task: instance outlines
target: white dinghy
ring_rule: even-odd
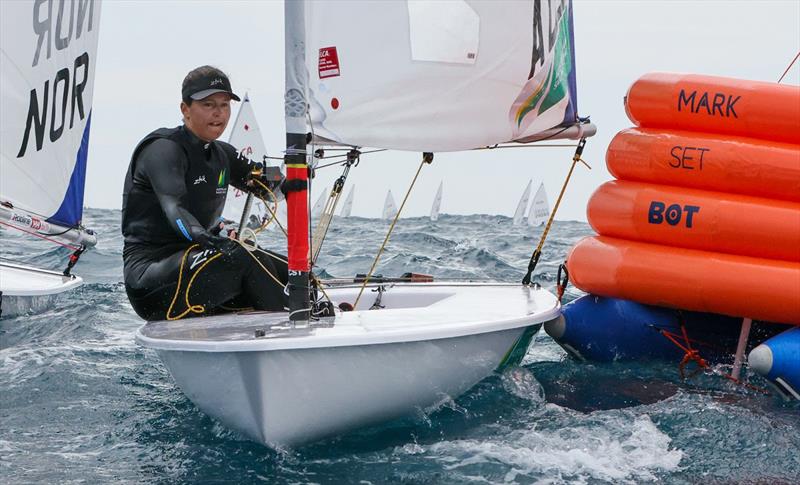
[[[538,227],[546,223],[550,215],[551,208],[550,207],[544,183],[542,182],[538,188],[532,201],[528,215],[528,224],[531,226]]]
[[[391,190],[388,190],[384,203],[383,209],[382,210],[381,219],[388,221],[390,221],[394,219],[398,212],[397,206],[394,200]]]
[[[436,220],[438,222],[442,198],[443,182],[444,181],[440,181],[432,206],[430,214],[430,220],[435,222]]]
[[[518,364],[541,325],[560,316],[560,305],[552,293],[518,285],[441,285],[425,283],[380,285],[373,285],[354,311],[339,313],[333,318],[323,318],[305,328],[291,327],[285,313],[254,313],[190,319],[177,322],[152,322],[141,328],[136,337],[138,343],[155,350],[183,392],[203,411],[255,440],[271,446],[293,446],[412,413],[427,410],[461,394],[500,367]],[[334,304],[354,301],[359,288],[354,286],[327,290]],[[376,303],[381,310],[369,310]]]
[[[518,203],[513,216],[512,221],[513,225],[520,225],[524,219],[526,210],[530,199],[530,195],[532,186],[532,180],[529,181]]]
[[[354,197],[354,193],[355,185],[351,186],[351,187],[340,212],[340,217],[351,217],[352,208]]]
[[[311,292],[309,255],[320,252],[309,243],[308,197],[306,189],[288,193],[288,312],[224,314],[172,322],[148,322],[135,335],[140,344],[156,351],[183,392],[204,412],[253,439],[271,446],[294,446],[370,424],[431,409],[458,396],[499,368],[519,363],[540,326],[559,317],[560,305],[555,296],[536,285],[414,282],[414,275],[396,280],[378,278],[358,286],[322,282],[322,293]],[[417,176],[435,152],[468,150],[509,142],[530,142],[542,139],[581,139],[594,133],[594,127],[577,117],[571,1],[541,7],[534,0],[502,2],[459,1],[441,2],[286,2],[286,180],[302,182],[308,177],[307,165],[317,146],[307,146],[307,133],[313,133],[313,145],[338,144],[356,152],[347,160],[358,160],[360,147],[401,150],[423,154]],[[381,39],[380,49],[365,39]],[[329,316],[315,317],[325,308]]]
[[[95,235],[81,225],[90,127],[98,35],[101,5],[98,1],[62,4],[66,25],[62,25],[62,11],[58,16],[59,33],[44,37],[37,26],[45,25],[41,20],[43,7],[37,2],[0,2],[0,141],[0,225],[4,231],[9,228],[69,248],[73,253],[63,272],[49,271],[15,261],[0,261],[0,310],[5,317],[40,311],[51,305],[57,295],[81,285],[82,279],[70,273],[82,251],[96,244]],[[14,246],[15,239],[3,237],[3,249]],[[53,41],[59,46],[52,50]]]

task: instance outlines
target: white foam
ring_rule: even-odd
[[[616,483],[633,483],[658,479],[655,473],[676,470],[683,456],[683,452],[670,447],[671,438],[657,428],[647,415],[637,416],[631,422],[631,415],[609,414],[595,414],[578,417],[580,423],[556,429],[540,429],[514,430],[489,437],[436,443],[425,447],[425,452],[444,464],[444,468],[468,475],[474,475],[473,465],[499,465],[510,469],[503,478],[506,483],[515,482],[518,476],[522,475],[529,479],[544,476],[556,483],[585,483],[596,479]],[[447,463],[446,457],[458,457],[456,463]],[[413,449],[414,454],[420,454],[419,449]],[[553,406],[547,406],[549,411],[553,411]],[[575,421],[575,415],[569,421]]]

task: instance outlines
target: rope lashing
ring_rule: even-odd
[[[732,382],[765,395],[771,394],[766,389],[747,383],[730,375],[715,371],[701,355],[698,350],[692,347],[692,341],[688,336],[684,323],[680,321],[681,335],[676,334],[660,328],[654,327],[658,332],[669,340],[685,353],[679,364],[679,372],[682,380],[693,377],[701,371],[706,371],[710,373],[724,378]],[[697,367],[687,378],[685,368],[694,361]],[[679,342],[679,338],[683,338],[683,343]]]
[[[531,277],[541,256],[542,249],[562,199],[575,167],[578,162],[582,163],[591,170],[591,167],[581,158],[586,142],[586,138],[581,138],[578,144],[568,173],[541,237],[538,245],[532,254],[528,265],[527,272],[522,280],[522,285],[527,285],[531,284]]]

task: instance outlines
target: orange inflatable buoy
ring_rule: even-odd
[[[800,203],[767,199],[628,181],[610,181],[598,188],[592,196],[587,206],[588,220],[595,231],[601,235],[656,244],[772,259],[800,262]]]
[[[666,73],[651,73],[643,76],[630,87],[625,100],[625,108],[629,118],[639,126],[677,129],[734,135],[800,144],[800,87],[789,85],[701,75]]]
[[[658,183],[701,189],[735,193],[800,202],[800,145],[771,142],[754,139],[714,135],[673,130],[658,130],[643,128],[631,128],[619,132],[610,143],[606,155],[607,166],[612,175],[618,179]]]
[[[571,280],[581,290],[597,295],[627,299],[648,304],[800,325],[800,263],[773,260],[661,246],[600,236],[584,238],[571,249],[567,263]]]

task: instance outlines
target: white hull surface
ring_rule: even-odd
[[[364,294],[356,311],[341,313],[305,328],[289,328],[287,313],[252,313],[189,319],[176,322],[151,322],[137,330],[136,341],[146,347],[155,349],[180,388],[204,412],[257,441],[274,447],[299,445],[367,425],[431,409],[458,396],[499,368],[519,363],[540,325],[559,316],[560,304],[550,292],[516,285],[434,284],[385,284],[378,310],[369,310],[378,295],[373,284]],[[325,290],[335,304],[354,301],[358,287],[345,287]]]
[[[27,313],[41,311],[52,305],[57,295],[81,285],[83,281],[79,276],[65,276],[60,273],[5,261],[0,261],[0,292],[2,292],[2,317],[11,317]]]

